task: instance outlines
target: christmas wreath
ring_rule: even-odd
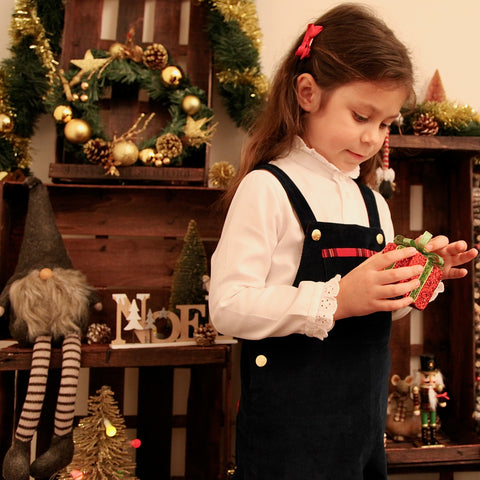
[[[72,65],[67,72],[60,72],[60,80],[55,82],[50,107],[58,126],[57,130],[58,138],[63,139],[66,154],[84,162],[103,165],[107,174],[119,175],[118,166],[129,166],[140,160],[143,164],[157,166],[167,165],[180,166],[197,151],[209,143],[216,126],[209,123],[214,113],[206,104],[207,99],[204,91],[190,83],[187,75],[173,63],[165,47],[157,42],[144,48],[134,44],[134,31],[130,30],[125,44],[113,43],[108,51],[88,50],[83,59],[70,60]],[[109,140],[102,124],[99,104],[106,88],[123,85],[132,86],[147,92],[150,103],[159,108],[167,106],[171,119],[163,130],[137,145],[135,141],[140,134],[144,132],[155,114],[140,116],[131,128],[117,137]]]
[[[39,115],[54,107],[50,91],[54,83],[57,97],[62,91],[54,80],[56,65],[55,58],[60,57],[60,42],[63,28],[64,0],[16,0],[10,30],[12,40],[11,57],[0,64],[0,171],[11,172],[17,169],[27,171],[31,164],[29,146]],[[200,0],[208,9],[208,33],[212,48],[218,83],[218,89],[224,100],[229,115],[239,127],[248,128],[263,105],[268,89],[268,84],[261,72],[259,57],[261,37],[254,0]],[[132,81],[142,88],[146,85],[152,87],[152,100],[161,102],[172,108],[171,134],[181,130],[178,122],[183,110],[178,109],[180,95],[189,87],[187,78],[183,80],[176,91],[166,90],[164,86],[153,83],[147,78],[150,72],[138,65],[132,65],[132,59],[118,59],[101,73],[106,76],[88,87],[88,91],[79,92],[79,97],[88,95],[90,99],[103,91],[102,82],[116,82],[115,76],[124,68],[126,76],[122,81]],[[85,113],[93,136],[99,131],[94,110],[86,112],[87,106],[75,101],[75,105],[62,105],[68,108],[61,113],[61,109],[56,110],[56,117],[69,119],[69,107],[73,114],[78,110],[81,118]],[[98,141],[89,145],[89,155],[104,157],[108,146],[101,142],[104,138],[99,132]],[[149,118],[140,120],[126,136],[134,137]],[[66,144],[67,148],[86,158],[80,147]],[[78,132],[81,123],[73,122],[66,131]],[[96,59],[106,58],[110,52],[91,52]],[[194,91],[193,95],[201,98],[200,92]],[[201,124],[195,123],[192,128],[198,129]],[[151,157],[151,152],[144,153],[144,157]],[[70,73],[66,71],[64,79],[68,79]],[[201,130],[205,130],[206,124],[201,126]],[[48,95],[50,103],[45,103]],[[183,161],[182,157],[174,162]],[[195,121],[201,117],[197,114]]]

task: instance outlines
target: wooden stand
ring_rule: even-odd
[[[182,247],[189,220],[195,219],[208,253],[214,250],[223,222],[223,216],[215,207],[221,191],[206,188],[86,185],[50,185],[49,192],[57,223],[74,266],[85,273],[90,283],[99,289],[105,309],[92,315],[91,322],[104,322],[114,327],[116,305],[111,293],[126,293],[131,299],[135,293],[150,293],[156,309],[167,305],[174,268]],[[138,415],[126,418],[127,427],[136,428],[143,445],[137,452],[137,476],[150,479],[153,471],[158,479],[172,479],[170,469],[172,428],[186,428],[185,478],[204,480],[218,479],[231,459],[231,362],[232,346],[228,345],[120,349],[112,349],[108,346],[84,345],[82,351],[82,365],[90,369],[90,395],[103,385],[111,386],[122,412],[124,392],[124,368],[139,367]],[[2,426],[0,433],[0,461],[10,445],[16,414],[21,409],[31,361],[31,349],[9,347],[0,351],[0,407]],[[2,288],[14,270],[23,234],[28,192],[24,185],[0,183],[0,283]],[[187,416],[173,416],[173,370],[176,366],[190,368],[190,381]],[[38,440],[41,452],[49,444],[52,425],[51,416],[55,403],[57,386],[49,384],[46,402],[48,411],[43,411]],[[60,366],[60,351],[54,350],[52,357],[52,377]],[[2,325],[4,337],[6,325]]]
[[[404,376],[410,373],[410,358],[425,353],[435,353],[438,365],[445,377],[446,389],[451,399],[446,408],[439,411],[442,422],[442,442],[446,448],[432,449],[415,448],[412,443],[387,443],[387,456],[390,473],[429,471],[440,471],[444,480],[454,477],[452,471],[469,470],[480,470],[480,437],[474,433],[472,414],[474,410],[475,359],[474,352],[473,280],[471,270],[468,276],[461,280],[447,282],[445,291],[423,312],[423,344],[410,344],[410,317],[394,322],[391,344],[392,356],[392,372]],[[434,234],[446,234],[451,240],[464,239],[471,244],[473,235],[472,192],[473,163],[472,158],[480,152],[480,138],[464,137],[425,137],[392,135],[390,140],[391,152],[390,164],[396,173],[397,190],[389,202],[396,232],[410,238],[416,238],[426,230]],[[423,189],[423,226],[421,230],[410,230],[410,190],[412,185],[421,185]]]

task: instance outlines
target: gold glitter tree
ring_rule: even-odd
[[[81,420],[74,432],[75,451],[72,463],[57,475],[59,480],[70,480],[74,478],[82,478],[86,480],[114,480],[118,479],[127,480],[138,480],[134,473],[136,464],[131,459],[125,428],[125,422],[119,411],[118,405],[114,398],[112,390],[108,386],[104,386],[89,398],[88,410],[89,415]]]

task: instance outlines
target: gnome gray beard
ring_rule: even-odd
[[[51,277],[42,279],[39,270],[32,270],[28,275],[13,282],[10,289],[11,313],[10,330],[13,337],[21,343],[33,343],[36,338],[42,335],[49,335],[53,337],[54,341],[73,333],[81,335],[87,327],[89,315],[89,305],[88,298],[91,292],[84,275],[77,270],[53,268]]]

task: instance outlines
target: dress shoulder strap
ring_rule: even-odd
[[[317,221],[314,214],[305,198],[298,188],[287,174],[281,169],[275,165],[271,164],[263,164],[256,167],[256,169],[263,169],[268,171],[274,175],[279,181],[285,190],[290,201],[298,217],[304,232],[306,232],[309,224]]]

